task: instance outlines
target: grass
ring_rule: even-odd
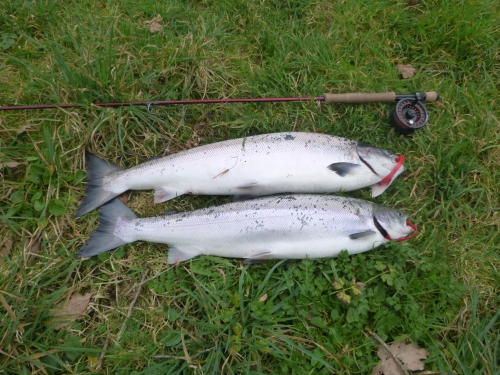
[[[0,367],[5,374],[112,373],[158,374],[207,373],[366,374],[377,364],[376,344],[365,329],[369,327],[388,342],[406,339],[430,350],[425,370],[453,374],[495,374],[498,368],[500,266],[499,237],[500,118],[499,113],[500,45],[499,6],[496,1],[418,1],[417,7],[408,7],[406,2],[240,1],[157,2],[145,1],[9,1],[0,10],[0,105],[80,102],[81,109],[0,112],[0,158],[2,178],[0,201]],[[89,148],[111,162],[130,167],[153,156],[243,135],[291,130],[322,132],[361,140],[405,155],[408,172],[375,201],[406,211],[421,230],[411,242],[392,244],[365,254],[314,261],[282,261],[247,267],[238,260],[211,257],[197,258],[172,268],[166,263],[166,247],[153,244],[133,244],[82,262],[72,257],[98,223],[95,212],[76,220],[72,219],[84,190],[83,150]],[[442,100],[429,106],[430,124],[410,138],[398,136],[388,126],[389,105],[330,106],[311,103],[265,104],[228,104],[201,106],[103,109],[90,106],[91,102],[269,96],[318,96],[326,92],[411,92],[439,90]],[[227,197],[184,197],[153,207],[152,192],[134,192],[128,205],[141,216],[159,215],[167,208],[186,210],[226,202]],[[72,294],[96,292],[84,315],[57,331],[51,314]],[[400,62],[418,68],[414,77],[403,81],[395,67]],[[161,14],[163,29],[153,34],[145,22]],[[348,195],[371,200],[368,188]],[[136,294],[138,298],[128,318],[128,310]],[[147,280],[137,294],[141,277]]]

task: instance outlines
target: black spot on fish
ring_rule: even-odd
[[[289,134],[285,135],[284,139],[287,140],[294,140],[295,138],[295,137]]]

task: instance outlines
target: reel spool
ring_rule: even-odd
[[[396,131],[404,135],[408,135],[425,126],[429,119],[429,114],[423,102],[436,102],[439,98],[439,93],[435,91],[430,92],[418,92],[414,94],[410,94],[396,95],[397,104],[391,111],[389,117],[389,121]]]
[[[392,108],[389,117],[390,124],[395,128],[395,130],[405,135],[410,134],[426,125],[429,119],[429,115],[427,109],[420,101],[408,99],[402,99],[397,102],[396,106]]]

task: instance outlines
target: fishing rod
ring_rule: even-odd
[[[98,107],[112,107],[145,106],[149,109],[153,106],[228,103],[299,102],[314,101],[332,104],[336,103],[347,104],[384,103],[397,102],[396,106],[391,110],[389,118],[391,125],[398,131],[403,134],[409,134],[423,127],[428,122],[429,116],[428,111],[422,102],[436,102],[439,98],[439,93],[435,91],[429,92],[418,92],[414,94],[397,94],[393,92],[375,93],[360,93],[324,94],[324,96],[314,97],[252,98],[220,99],[196,99],[153,101],[123,102],[112,102],[92,103],[91,106]],[[81,104],[47,104],[45,105],[28,105],[0,106],[0,111],[15,110],[32,110],[66,108],[85,107]]]

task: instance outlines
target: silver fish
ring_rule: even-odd
[[[352,254],[368,251],[392,240],[405,240],[410,232],[416,229],[403,212],[358,199],[334,196],[312,195],[281,195],[229,203],[219,206],[149,218],[139,218],[117,198],[102,206],[99,212],[100,224],[75,257],[88,257],[137,241],[161,243],[169,245],[168,263],[172,264],[187,260],[199,255],[212,255],[234,258],[244,258],[246,263],[255,263],[271,259],[294,259],[336,257],[343,249]]]
[[[368,186],[372,186],[372,197],[380,195],[404,169],[402,162],[397,156],[386,150],[348,139],[315,133],[290,132],[259,135],[209,144],[146,162],[126,170],[110,164],[87,151],[86,162],[88,172],[86,194],[74,217],[82,216],[120,194],[128,190],[155,189],[154,198],[155,203],[163,202],[184,194],[209,195],[235,195],[237,200],[259,196],[280,193],[325,193],[354,190]]]

